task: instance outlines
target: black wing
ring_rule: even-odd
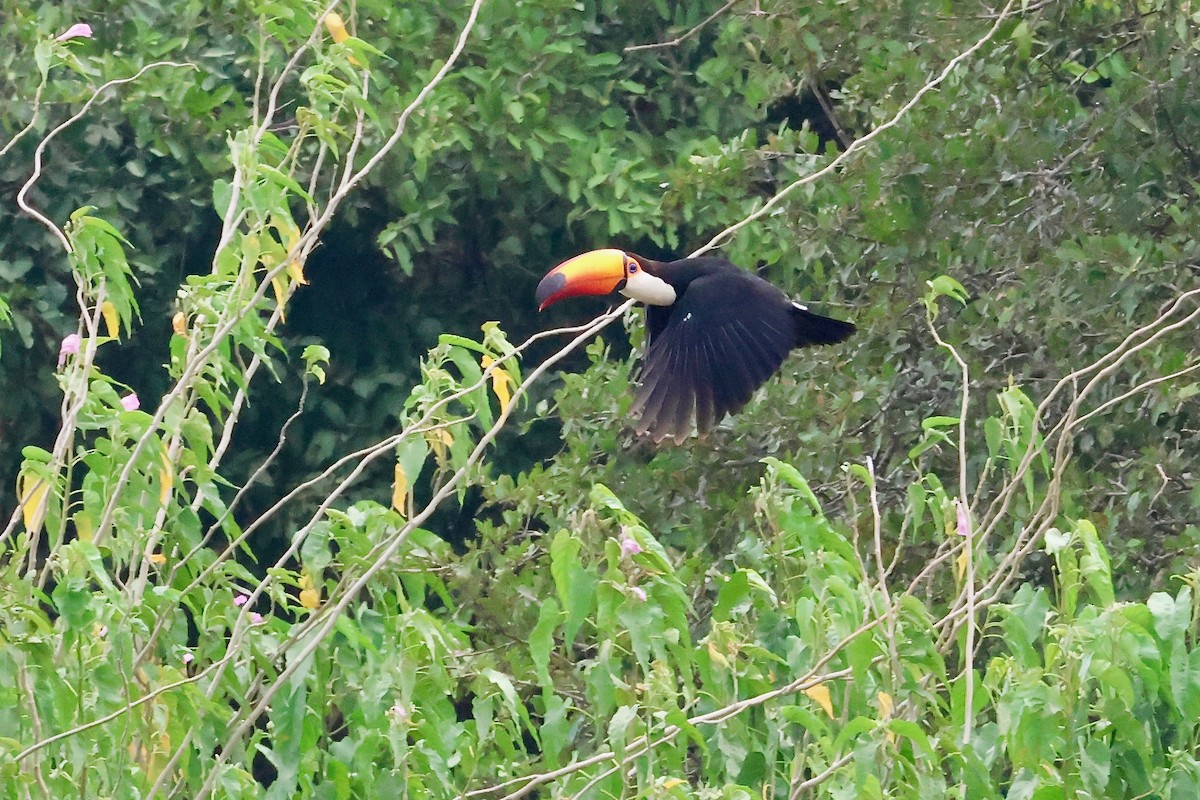
[[[633,409],[641,418],[636,430],[649,434],[658,442],[668,437],[681,442],[691,430],[693,420],[702,434],[727,414],[741,409],[751,398],[755,390],[777,371],[790,350],[797,344],[796,309],[779,289],[747,273],[730,270],[695,278],[671,307],[648,307],[649,344]]]

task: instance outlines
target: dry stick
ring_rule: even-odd
[[[402,112],[391,136],[358,172],[344,178],[319,218],[311,224],[277,267],[268,272],[262,283],[245,303],[236,304],[229,317],[213,334],[213,340],[198,354],[195,362],[186,366],[175,386],[162,400],[146,433],[135,446],[133,454],[110,491],[111,496],[97,530],[103,532],[112,522],[120,492],[130,479],[134,462],[164,419],[170,403],[182,394],[186,385],[194,378],[210,355],[217,350],[223,340],[265,294],[273,278],[283,273],[290,262],[305,260],[315,246],[317,237],[328,224],[340,203],[399,141],[411,116],[430,94],[444,79],[461,55],[484,0],[475,0],[463,28],[447,61]],[[277,107],[278,95],[285,78],[294,68],[299,56],[317,38],[319,26],[310,37],[309,42],[293,55],[269,95],[267,114],[255,135],[254,142],[258,142],[265,133]],[[225,214],[227,221],[233,212],[233,199],[239,189],[241,170],[235,170],[230,205]],[[234,226],[227,224],[215,253],[219,253],[232,239]],[[325,13],[337,6],[335,1],[327,7]]]
[[[69,240],[58,225],[28,204],[25,198],[42,175],[44,166],[43,158],[49,142],[81,119],[104,92],[111,88],[133,82],[151,69],[161,66],[187,67],[194,68],[191,64],[166,61],[159,61],[144,66],[131,76],[106,82],[96,89],[78,112],[56,126],[39,142],[34,154],[34,171],[18,191],[17,202],[24,211],[45,226],[59,240],[68,256],[73,252]],[[86,399],[87,374],[93,361],[97,344],[95,340],[98,322],[89,323],[89,341],[84,353],[83,366],[79,368],[83,387],[81,394],[78,386],[69,388],[64,394],[63,407],[63,424],[56,439],[52,463],[60,465],[65,448],[73,436],[74,422]],[[14,532],[21,516],[22,504],[18,505],[0,537],[0,545]],[[82,285],[78,285],[76,294],[82,312],[86,315],[89,300]],[[72,406],[67,396],[77,396],[79,401]],[[98,321],[100,303],[103,298],[101,293],[96,301]],[[103,282],[98,290],[103,293]]]
[[[1068,386],[1074,385],[1077,380],[1103,367],[1114,360],[1122,363],[1127,352],[1134,347],[1134,342],[1142,336],[1152,332],[1156,327],[1173,314],[1189,298],[1200,295],[1200,289],[1192,289],[1178,296],[1161,311],[1153,321],[1130,332],[1119,345],[1091,364],[1074,371],[1060,379],[1037,407],[1031,421],[1032,431],[1036,433],[1045,414],[1058,395]],[[1000,520],[1004,517],[1024,475],[1031,466],[1033,461],[1043,451],[1045,443],[1038,445],[1035,436],[1031,436],[1026,451],[1012,478],[990,505],[984,516],[985,523],[980,526],[979,542],[984,543]],[[1052,436],[1062,425],[1062,421],[1048,432],[1046,439]],[[1140,349],[1152,340],[1148,340],[1136,348]]]
[[[882,620],[880,616],[858,627],[835,645],[813,664],[809,672],[780,688],[729,704],[719,709],[689,718],[690,725],[713,724],[725,721],[742,713],[747,710],[764,704],[779,697],[796,693],[821,683],[851,674],[851,668],[818,674],[834,656],[860,636],[875,628]],[[475,797],[492,793],[522,780],[528,781],[521,788],[504,796],[501,800],[519,800],[538,786],[614,758],[615,754],[611,750],[550,772],[510,780],[498,785],[465,793],[464,798]],[[642,755],[648,748],[644,747],[649,740],[649,735],[644,735],[630,744],[630,748],[643,748],[633,756]],[[681,729],[672,725],[664,730],[664,741],[668,741],[678,735]]]
[[[199,585],[246,540],[261,526],[303,493],[328,479],[339,470],[355,461],[360,462],[354,476],[361,472],[361,468],[380,454],[389,451],[406,438],[426,430],[434,415],[448,404],[464,397],[486,385],[493,372],[540,340],[560,335],[578,333],[590,329],[599,320],[595,319],[582,325],[543,331],[533,334],[512,352],[481,372],[481,376],[476,382],[440,399],[428,408],[422,417],[398,433],[369,446],[339,458],[317,475],[299,484],[260,515],[235,539],[229,543],[224,551],[183,590],[184,595]],[[345,481],[326,498],[327,503],[341,496],[350,483]],[[629,303],[609,313],[615,316],[623,313]],[[291,548],[276,565],[281,566],[292,553]],[[293,541],[293,547],[298,547],[304,536],[297,535]],[[259,597],[257,592],[252,595],[252,599]],[[304,530],[311,529],[311,522]],[[319,513],[313,521],[320,518]]]
[[[195,675],[158,687],[135,700],[110,713],[38,741],[18,753],[14,758],[17,763],[46,747],[57,742],[94,728],[99,727],[128,713],[140,706],[155,699],[165,693],[201,680],[210,672],[232,659],[232,651],[222,659],[213,663]]]
[[[669,41],[656,43],[626,46],[622,52],[631,52],[672,47],[677,46],[695,35],[701,30],[742,0],[730,0],[727,3],[701,22],[683,34]]]
[[[833,761],[824,771],[796,785],[789,795],[789,800],[798,800],[801,793],[818,785],[829,779],[835,772],[843,767],[853,759],[855,752],[851,750]]]
[[[1146,381],[1081,418],[1075,417],[1081,404],[1103,378],[1108,377],[1136,353],[1168,333],[1187,326],[1200,316],[1200,307],[1174,323],[1162,324],[1179,309],[1183,301],[1200,293],[1200,289],[1183,293],[1152,321],[1129,334],[1119,346],[1087,366],[1074,371],[1060,380],[1036,411],[1032,424],[1035,431],[1049,402],[1057,393],[1083,376],[1106,364],[1078,394],[1060,420],[1047,434],[1039,446],[1033,435],[1020,465],[989,511],[986,527],[980,538],[993,530],[1006,513],[1010,502],[1036,455],[1044,451],[1051,440],[1057,436],[1055,459],[1051,467],[1051,482],[1043,502],[1020,533],[1012,551],[1001,562],[980,589],[989,595],[976,606],[986,607],[999,600],[1014,579],[1021,564],[1053,522],[1058,506],[1058,490],[1067,464],[1073,435],[1086,419],[1135,393],[1199,367],[1195,364],[1170,375]],[[938,625],[943,629],[941,641],[944,645],[953,639],[965,613],[964,598],[961,594]],[[1148,333],[1148,337],[1134,346],[1133,341]],[[1003,503],[996,510],[995,505],[1002,499]]]
[[[2,158],[27,134],[34,129],[38,121],[41,110],[41,99],[45,88],[48,82],[48,74],[43,76],[36,90],[32,103],[32,113],[29,122],[13,136],[13,137],[4,147],[0,148],[0,158]]]
[[[716,247],[742,228],[765,215],[795,189],[812,182],[832,172],[852,154],[860,150],[884,131],[898,124],[924,95],[942,83],[956,67],[984,46],[996,33],[1008,16],[1014,1],[1009,0],[991,28],[975,44],[952,59],[935,79],[921,87],[890,119],[855,141],[837,157],[822,169],[794,181],[768,200],[761,208],[716,235],[706,244],[690,255],[694,258]],[[506,796],[503,800],[515,800],[536,786],[580,769],[574,765],[538,777],[517,792]],[[494,787],[467,793],[468,797],[496,791]],[[612,754],[602,754],[603,758],[588,759],[588,766],[606,760]],[[942,563],[940,558],[935,560],[920,574],[925,576],[934,563]],[[879,622],[877,618],[869,624],[873,626]],[[516,781],[509,781],[505,786]]]
[[[1060,450],[1064,441],[1083,421],[1075,417],[1082,402],[1093,391],[1100,381],[1113,373],[1135,354],[1168,333],[1187,326],[1200,316],[1200,307],[1176,322],[1164,324],[1168,318],[1176,312],[1184,301],[1200,294],[1200,288],[1182,294],[1151,322],[1130,333],[1120,345],[1088,366],[1074,371],[1060,380],[1038,407],[1031,424],[1035,432],[1051,400],[1067,386],[1075,384],[1079,378],[1091,372],[1097,372],[1075,398],[1061,418],[1044,437],[1040,445],[1036,443],[1036,437],[1032,436],[1019,468],[1002,492],[1000,499],[1005,500],[1000,512],[1006,511],[1008,504],[1036,456],[1045,450],[1051,440],[1057,436]],[[989,511],[989,519],[984,534],[990,532],[997,524],[1002,514]],[[1162,381],[1158,378],[1141,384],[1141,390]],[[1133,341],[1147,334],[1147,339],[1134,345]]]
[[[478,461],[487,447],[503,427],[516,403],[543,374],[631,306],[634,301],[630,299],[616,310],[604,316],[533,370],[514,391],[509,404],[503,409],[493,425],[481,438],[467,460],[432,498],[419,514],[409,519],[405,525],[381,550],[373,562],[354,583],[350,585],[337,602],[326,606],[318,617],[313,634],[296,653],[288,655],[288,664],[265,690],[226,740],[197,796],[197,800],[203,800],[212,790],[219,768],[235,744],[242,739],[269,705],[275,695],[316,650],[333,629],[339,617],[367,584],[395,555],[413,530],[421,525],[452,492]],[[242,611],[243,616],[251,604],[247,602]]]
[[[713,724],[724,721],[749,707],[759,705],[782,694],[794,693],[818,684],[849,676],[853,670],[848,668],[816,675],[817,665],[804,679],[795,681],[787,687],[732,704],[723,708],[689,718],[690,725]],[[478,797],[499,791],[522,781],[529,781],[525,785],[499,800],[517,800],[539,786],[599,764],[615,759],[617,755],[612,751],[607,751],[549,772],[510,779],[490,787],[469,791],[459,797],[464,798]],[[667,725],[660,738],[651,742],[648,734],[635,739],[627,748],[633,752],[618,764],[618,768],[649,751],[660,744],[673,740],[682,730],[679,726]],[[863,633],[861,629],[852,633],[848,639],[838,644],[839,648]]]
[[[104,92],[111,88],[135,81],[148,71],[159,66],[186,67],[196,69],[192,64],[167,61],[158,61],[144,66],[131,76],[108,81],[95,90],[78,112],[54,128],[39,142],[34,154],[34,172],[17,193],[16,199],[18,206],[30,216],[40,222],[55,236],[68,254],[72,252],[71,244],[61,229],[52,221],[29,204],[26,199],[29,192],[40,177],[43,170],[43,156],[48,145],[56,136],[82,118],[90,109]]]
[[[934,323],[931,309],[926,311],[926,321],[936,343],[951,354],[961,372],[961,395],[958,424],[958,471],[959,495],[956,501],[956,533],[963,538],[966,567],[963,574],[967,623],[964,662],[961,674],[965,682],[963,737],[963,747],[969,745],[973,728],[974,688],[974,663],[976,628],[975,623],[976,602],[975,585],[976,565],[974,555],[974,532],[971,520],[968,490],[967,418],[970,399],[969,370],[968,366],[955,347],[943,340]],[[961,530],[964,519],[966,530]]]
[[[923,86],[889,119],[853,142],[826,166],[793,182],[773,196],[761,207],[737,223],[719,233],[695,253],[694,257],[717,247],[739,230],[767,214],[795,189],[813,182],[835,170],[853,154],[862,149],[886,130],[896,126],[924,96],[945,81],[957,66],[965,61],[992,39],[1002,25],[1008,18],[1015,0],[1008,1],[992,26],[976,43],[950,60],[938,76]]]
[[[219,526],[233,511],[246,492],[266,471],[279,455],[287,441],[286,436],[293,423],[303,414],[310,386],[309,382],[305,379],[297,409],[282,425],[274,448],[259,465],[226,507],[223,513],[209,529],[204,537],[185,555],[174,562],[164,582],[165,585],[173,585],[178,572],[188,561],[205,548]],[[170,614],[162,613],[157,616],[153,629],[132,662],[136,666],[150,656],[160,634],[170,620]],[[186,596],[202,581],[195,579],[179,594],[180,598]],[[213,563],[210,568],[224,561],[232,552],[232,548],[223,552]],[[199,493],[191,505],[192,512],[198,511],[203,500]],[[204,575],[210,574],[206,569]]]

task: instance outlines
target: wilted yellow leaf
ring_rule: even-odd
[[[728,660],[718,647],[714,641],[708,641],[707,650],[711,660],[716,664],[723,668],[728,669],[730,665]]]
[[[828,717],[833,718],[834,716],[830,690],[825,684],[821,683],[804,690],[804,693],[824,710]]]
[[[280,315],[282,320],[286,321],[286,317],[284,311],[287,299],[287,286],[282,276],[277,275],[271,279],[272,290],[273,289],[277,304],[280,310]]]
[[[349,38],[349,34],[346,29],[344,22],[341,16],[335,12],[331,12],[324,18],[324,24],[335,42],[340,43],[345,41]]]
[[[407,493],[409,486],[408,478],[402,465],[397,462],[394,469],[394,481],[391,506],[395,510],[403,515],[405,513]]]
[[[686,784],[686,781],[676,778],[672,778],[663,782],[662,788],[669,790],[677,786],[681,785]]]
[[[303,607],[307,609],[314,610],[320,606],[320,594],[316,589],[312,588],[302,589],[299,595],[300,602]]]
[[[186,315],[182,312],[176,312],[172,318],[172,328],[174,333],[181,336],[185,334],[186,330]]]
[[[165,555],[161,553],[154,553],[149,556],[148,559],[152,564],[157,565],[161,565],[165,563],[167,559]]]
[[[893,699],[888,693],[882,692],[877,692],[877,698],[881,715],[884,719],[891,718],[894,707],[894,703]]]
[[[46,480],[27,474],[21,474],[18,479],[18,499],[22,510],[23,520],[26,530],[30,533],[34,533],[40,530],[45,517],[48,499],[49,484]]]
[[[447,448],[453,444],[454,440],[452,435],[445,428],[440,428],[426,432],[425,436],[436,455],[439,460],[444,460],[447,452]]]
[[[956,559],[955,562],[955,568],[958,581],[961,583],[966,572],[968,564],[968,552],[964,549]]]
[[[294,260],[288,263],[285,269],[286,273],[293,282],[299,285],[308,285],[308,282],[304,274],[301,262]]]
[[[119,337],[120,330],[118,313],[116,307],[111,301],[105,300],[101,305],[101,314],[105,322],[106,330],[108,336],[114,338]]]
[[[160,504],[165,505],[171,497],[171,493],[173,488],[174,474],[173,466],[168,452],[164,449],[161,454],[160,481],[160,491],[159,498]]]
[[[511,375],[502,367],[497,367],[491,372],[492,388],[499,401],[502,414],[506,412],[511,402],[511,392],[510,387],[513,382]],[[484,354],[481,359],[482,366],[486,369],[492,366],[495,362],[491,356]]]

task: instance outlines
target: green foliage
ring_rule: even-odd
[[[309,0],[234,3],[218,15],[195,3],[0,5],[0,78],[0,181],[23,200],[0,205],[2,380],[21,389],[0,396],[0,470],[17,489],[0,548],[0,796],[497,797],[525,790],[552,797],[1196,797],[1200,710],[1194,461],[1196,153],[1195,10],[1188,4],[1026,4],[1002,20],[985,4],[537,2],[491,1],[475,7],[362,1],[345,9],[347,37]],[[511,344],[533,328],[531,284],[556,257],[601,244],[680,254],[702,244],[887,120],[996,21],[994,37],[840,170],[803,186],[723,246],[730,258],[860,326],[852,346],[806,353],[709,438],[662,450],[634,440],[628,421],[632,367],[620,336],[595,338],[548,389],[542,340]],[[80,19],[95,27],[94,38],[54,38]],[[640,311],[622,320],[640,349]]]

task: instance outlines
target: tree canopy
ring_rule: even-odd
[[[0,541],[0,797],[751,797],[1192,798],[1200,794],[1197,421],[1200,191],[1200,8],[1184,0],[973,2],[605,2],[486,0],[459,3],[279,0],[29,4],[0,1],[0,186],[0,483],[10,486]],[[601,246],[663,258],[717,250],[823,313],[854,320],[859,332],[845,345],[795,354],[740,414],[676,447],[637,438],[628,413],[643,339],[640,308],[580,299],[537,314],[533,286],[554,263]]]

